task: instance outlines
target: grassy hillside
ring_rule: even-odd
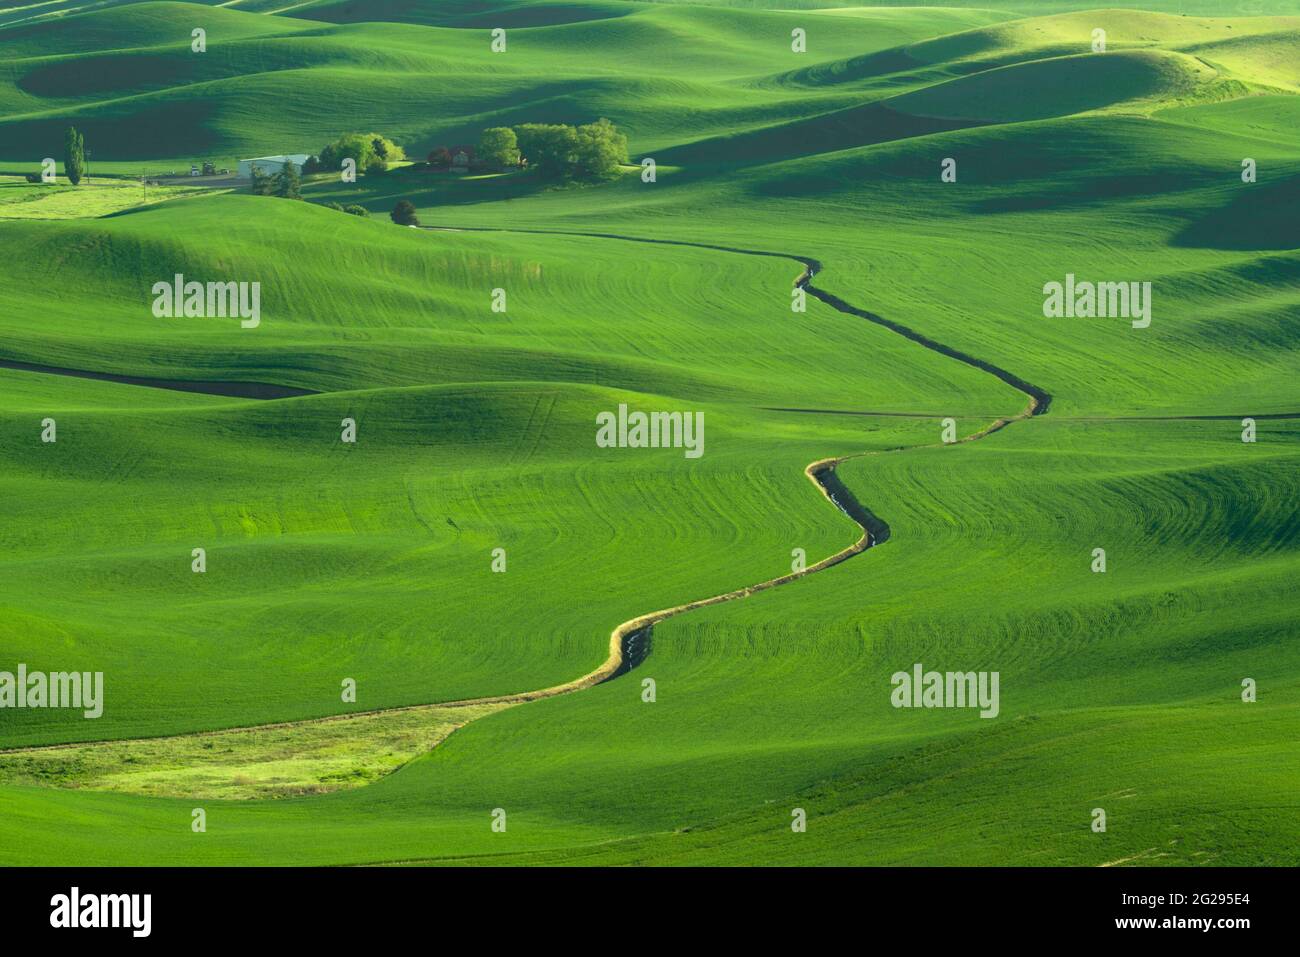
[[[324,27],[310,21],[175,3],[151,3],[10,29],[0,90],[6,161],[51,148],[70,116],[112,158],[157,159],[213,154],[226,161],[239,155],[315,149],[347,127],[360,124],[382,129],[422,154],[436,143],[476,138],[484,124],[525,121],[585,121],[606,114],[631,130],[643,147],[666,143],[686,129],[738,128],[818,110],[820,97],[779,97],[752,88],[749,79],[812,60],[838,59],[865,48],[878,49],[923,35],[939,18],[929,14],[913,27],[891,16],[888,31],[877,30],[871,17],[818,18],[809,56],[790,52],[790,30],[802,22],[780,12],[749,14],[709,8],[635,7],[626,16],[512,30],[506,54],[491,53],[489,30],[375,22]],[[190,52],[190,33],[200,19],[209,39],[206,53]],[[276,101],[274,116],[260,108]]]
[[[164,186],[144,187],[139,184],[115,179],[87,182],[76,188],[64,182],[34,187],[28,184],[25,178],[0,176],[0,218],[44,221],[63,218],[78,219],[97,218],[143,205],[199,194],[201,189],[181,186]]]
[[[165,837],[167,816],[188,813],[183,802],[82,795],[83,821],[152,821],[162,830],[145,852],[148,860],[301,860],[300,828],[314,827],[310,860],[404,860],[420,847],[429,858],[553,848],[589,861],[581,844],[599,841],[594,860],[709,862],[760,859],[807,863],[996,863],[1012,857],[1032,863],[1096,864],[1136,855],[1146,863],[1237,863],[1262,860],[1237,834],[1269,826],[1269,804],[1296,778],[1286,730],[1294,719],[1295,658],[1284,650],[1288,615],[1269,599],[1295,570],[1295,535],[1279,535],[1276,513],[1258,508],[1257,479],[1280,508],[1293,492],[1295,430],[1273,429],[1259,457],[1214,425],[1053,426],[955,450],[873,457],[845,475],[895,518],[895,536],[881,551],[791,589],[659,627],[645,672],[659,682],[659,703],[641,704],[635,684],[613,682],[587,693],[506,711],[460,730],[429,756],[366,788],[299,802],[208,805],[216,826],[203,846]],[[887,675],[918,660],[937,667],[1002,669],[1004,715],[987,723],[970,713],[900,712],[889,708]],[[1038,494],[1005,512],[972,511],[969,503],[1008,499],[1006,477],[1026,467],[1042,479]],[[1235,700],[1240,676],[1255,676],[1278,702],[1256,710]],[[504,838],[487,831],[485,808],[505,806],[517,822]],[[38,791],[6,789],[8,817],[24,818]],[[813,822],[804,843],[786,828],[790,806],[806,807]],[[1086,826],[1095,806],[1114,807],[1111,831],[1099,840]],[[1185,517],[1189,478],[1211,492],[1203,513]],[[1088,572],[1089,551],[1105,541],[1113,564],[1105,576]],[[1228,627],[1215,609],[1224,602],[1257,611]],[[1082,497],[1094,507],[1063,526],[1053,518]],[[1202,532],[1198,549],[1177,547],[1185,523]],[[77,838],[49,833],[54,859]],[[365,818],[364,854],[347,820]],[[940,555],[948,574],[941,585],[931,571]],[[112,844],[92,849],[96,859],[113,859]],[[1162,529],[1154,543],[1140,528]]]
[[[29,415],[10,418],[5,432],[18,450],[12,490],[66,516],[60,527],[13,543],[27,558],[11,580],[30,578],[30,620],[49,618],[44,555],[89,548],[62,588],[76,605],[54,616],[119,672],[124,629],[151,645],[178,631],[186,655],[209,660],[193,676],[212,688],[210,713],[195,712],[193,682],[177,683],[94,726],[98,735],[119,722],[134,733],[163,721],[178,730],[328,713],[338,677],[365,664],[370,708],[422,702],[436,684],[441,699],[528,690],[534,677],[553,684],[593,667],[603,653],[601,634],[650,604],[720,592],[777,574],[789,565],[789,537],[762,517],[789,495],[803,502],[798,528],[823,527],[809,553],[831,553],[839,526],[799,473],[822,449],[784,420],[758,405],[819,407],[844,399],[916,410],[944,394],[943,412],[990,416],[1016,407],[1015,394],[988,376],[938,358],[868,324],[791,318],[788,294],[796,263],[646,245],[632,252],[590,239],[555,240],[402,230],[301,203],[217,195],[87,223],[41,223],[19,233],[32,256],[57,263],[41,283],[10,282],[5,296],[46,312],[39,349],[17,321],[3,332],[12,358],[65,367],[176,379],[277,381],[330,393],[271,405],[203,404],[160,428],[149,416],[80,412],[64,419],[57,447],[30,442]],[[651,480],[638,461],[609,460],[588,474],[596,413],[621,402],[669,409],[706,402],[709,446],[703,469],[673,450],[659,454],[667,474]],[[493,547],[528,549],[544,544],[552,557],[519,557],[510,581],[536,576],[536,584],[500,590],[501,617],[521,615],[523,594],[543,599],[560,557],[573,588],[594,591],[622,561],[629,594],[588,605],[527,611],[551,623],[507,668],[498,657],[517,641],[511,631],[494,631],[492,651],[467,638],[488,612],[483,585]],[[148,289],[178,272],[199,277],[247,274],[264,287],[262,326],[246,331],[234,320],[173,320],[161,340]],[[652,599],[637,573],[647,549],[667,559],[679,549],[680,579]],[[668,509],[639,542],[627,542],[616,516]],[[236,713],[215,689],[233,680],[261,686]],[[215,564],[209,578],[191,575],[187,556],[202,536]],[[418,586],[399,615],[374,613],[394,600],[374,576],[390,577],[396,593]],[[59,395],[82,384],[49,376],[46,414],[60,415]],[[354,613],[327,614],[345,580],[355,580]],[[316,248],[309,238],[328,230],[348,253],[343,261]],[[355,417],[363,434],[354,451],[338,441],[342,417]],[[865,433],[851,423],[831,423],[825,437],[847,442]],[[169,449],[185,463],[189,480],[171,492]],[[106,588],[117,590],[122,617],[95,613]],[[80,511],[103,509],[124,521],[97,519],[93,546]],[[863,383],[857,355],[874,354],[882,371]],[[737,512],[736,484],[758,497],[748,518]],[[694,564],[716,548],[716,577],[699,576]],[[491,312],[491,289],[508,291],[508,312]],[[754,472],[753,443],[772,449],[772,460]],[[304,681],[321,687],[321,698],[294,701]],[[163,597],[182,582],[191,595],[176,606]],[[537,546],[525,545],[524,518],[536,522]],[[521,507],[515,496],[547,506],[545,518]],[[141,686],[158,687],[158,676],[134,667]],[[429,641],[444,643],[454,665],[434,655]],[[473,603],[447,602],[447,594],[478,594]],[[767,547],[746,540],[754,533],[775,537]],[[329,479],[301,485],[302,469]],[[756,563],[723,560],[738,548]],[[712,273],[729,277],[721,287],[700,280]],[[761,386],[779,371],[784,387]],[[104,486],[88,502],[87,481]],[[344,664],[326,650],[346,647]]]
[[[0,530],[0,668],[103,670],[108,703],[94,722],[68,711],[0,710],[0,749],[82,742],[65,751],[0,751],[0,861],[18,864],[420,863],[1294,865],[1300,660],[1294,648],[1300,339],[1295,63],[1300,23],[1284,3],[1259,16],[1218,4],[1075,12],[1073,3],[845,8],[821,3],[315,2],[284,11],[256,0],[219,7],[178,3],[114,4],[0,27],[0,161],[7,172],[33,169],[73,122],[94,149],[94,186],[5,184],[0,233],[17,255],[0,265],[0,488],[15,518]],[[585,120],[611,117],[659,174],[560,188],[527,171],[461,176],[409,168],[345,183],[329,173],[306,181],[303,202],[214,190],[108,203],[138,187],[98,176],[320,146],[347,129],[383,130],[414,154],[502,123]],[[463,710],[447,703],[548,689],[598,668],[621,621],[787,576],[800,549],[809,564],[853,546],[863,530],[807,480],[805,466],[834,456],[843,490],[879,522],[872,547],[815,573],[659,621],[625,674],[570,694]],[[999,672],[1000,713],[891,707],[891,676],[920,662],[929,670]],[[150,287],[175,276],[261,283],[261,320],[155,318]],[[595,417],[618,407],[704,413],[706,452],[598,447]],[[1067,278],[1150,284],[1150,321],[1045,316],[1044,285]],[[315,393],[263,402],[36,372],[24,364],[188,383],[274,383]],[[425,229],[395,227],[386,215],[401,198],[414,202]],[[795,278],[815,262],[805,312],[792,311]],[[209,810],[206,835],[188,830],[196,801]],[[189,29],[202,24],[210,50],[189,54]],[[509,52],[489,51],[492,26],[509,29]],[[790,52],[793,28],[808,30],[808,54]],[[370,219],[324,208],[328,202],[366,206]],[[1089,830],[1094,807],[1108,810],[1108,832]],[[789,830],[795,807],[808,811],[808,833]],[[508,810],[508,832],[488,828],[495,807]],[[1107,52],[1089,52],[1095,27],[1107,30]]]

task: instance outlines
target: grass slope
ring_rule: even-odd
[[[210,194],[98,219],[3,222],[0,230],[44,269],[0,266],[0,357],[171,379],[273,381],[326,393],[262,404],[0,369],[2,489],[19,519],[0,532],[4,661],[104,669],[112,705],[96,723],[59,713],[0,711],[3,746],[202,731],[542,687],[581,675],[603,657],[610,627],[634,615],[785,574],[797,547],[815,561],[857,537],[800,473],[810,460],[846,454],[839,478],[891,528],[886,544],[795,583],[661,622],[637,671],[591,689],[482,716],[390,775],[394,729],[329,722],[286,737],[233,736],[228,756],[195,757],[204,739],[80,750],[72,765],[0,756],[0,858],[9,863],[1253,864],[1293,865],[1299,662],[1293,644],[1298,439],[1297,406],[1296,164],[1285,63],[1296,42],[1293,22],[1110,11],[1027,18],[952,9],[812,10],[512,2],[491,5],[384,3],[385,24],[353,23],[358,7],[324,3],[280,16],[209,10],[236,38],[202,66],[179,55],[196,9],[180,3],[122,7],[6,30],[2,129],[20,159],[72,119],[96,133],[96,164],[312,144],[360,122],[420,147],[503,120],[613,117],[662,162],[658,179],[554,190],[525,175],[455,177],[409,173],[307,184],[308,203]],[[1026,400],[990,376],[815,301],[791,313],[792,260],[553,233],[566,230],[718,244],[818,258],[817,287],[1030,380],[1054,396],[1049,413],[950,448],[938,441],[943,416],[970,435]],[[707,454],[595,449],[594,417],[617,406],[704,410]],[[263,282],[263,324],[153,318],[149,286],[172,275]],[[916,664],[1000,672],[1001,715],[890,707],[890,674]],[[1043,316],[1043,284],[1066,276],[1153,283],[1152,325]],[[383,217],[403,197],[436,231],[398,229]],[[483,18],[510,17],[510,54],[492,58]],[[98,90],[59,84],[83,58],[105,79]],[[207,794],[208,834],[189,832],[192,799],[160,794]],[[364,221],[312,205],[359,201],[377,215]],[[811,54],[789,55],[789,29],[808,22]],[[1108,29],[1108,53],[1086,53],[1093,24]],[[342,417],[358,420],[357,446],[338,442]],[[42,418],[58,419],[59,443],[39,442]],[[208,547],[208,573],[189,572],[194,546]],[[357,704],[339,702],[341,678],[358,679]],[[365,786],[285,797],[353,777]],[[1258,415],[1258,442],[1241,442],[1244,415]],[[507,548],[509,572],[490,572],[492,548]],[[790,832],[793,807],[809,811],[808,833]],[[508,290],[508,312],[489,310],[491,289]],[[509,812],[506,834],[488,828],[493,807]],[[1103,836],[1087,826],[1099,805],[1111,820]],[[1240,701],[1242,679],[1258,682],[1258,703]],[[1258,162],[1258,182],[1241,181],[1242,158]],[[657,702],[641,701],[642,677],[657,681]]]

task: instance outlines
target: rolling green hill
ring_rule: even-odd
[[[15,254],[0,265],[0,488],[14,518],[0,529],[0,668],[103,670],[105,714],[0,708],[0,861],[7,864],[606,864],[1294,865],[1300,663],[1289,587],[1300,568],[1294,509],[1300,460],[1300,273],[1295,76],[1300,11],[1278,3],[1257,15],[1213,3],[1080,12],[1077,4],[846,8],[822,3],[324,2],[60,5],[36,15],[0,5],[0,169],[31,173],[73,123],[85,134],[97,180],[196,161],[315,149],[349,129],[382,130],[414,156],[507,122],[614,120],[658,173],[561,188],[527,170],[462,176],[410,167],[345,183],[330,173],[306,179],[303,203],[223,188],[93,210],[94,188],[7,183],[0,234]],[[1000,674],[999,713],[891,706],[891,676],[914,667]],[[192,280],[260,282],[261,322],[154,316],[151,287],[179,273]],[[596,417],[619,408],[704,414],[704,453],[599,446]],[[1044,315],[1045,284],[1078,280],[1150,284],[1150,322]],[[655,622],[610,680],[540,697],[604,666],[615,627],[638,616],[734,593]],[[308,392],[262,402],[202,391],[240,382]],[[424,229],[398,228],[386,215],[401,198],[415,203]],[[84,378],[79,373],[155,380],[166,389]],[[208,833],[190,833],[190,809],[208,809]],[[490,52],[493,26],[508,28],[508,53]],[[202,25],[209,52],[189,53],[190,29]],[[807,810],[808,833],[791,832],[791,809]],[[793,28],[807,29],[808,53],[790,51]],[[509,812],[507,833],[489,829],[492,808]],[[326,208],[328,202],[365,206],[369,219]],[[1089,53],[1094,28],[1107,30],[1107,52]]]

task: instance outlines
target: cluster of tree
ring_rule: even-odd
[[[298,168],[292,161],[286,160],[281,170],[273,176],[254,166],[251,171],[251,192],[256,195],[272,195],[290,199],[301,199],[300,187],[301,180]]]
[[[609,120],[602,118],[593,123],[577,127],[561,124],[524,124],[514,128],[514,146],[527,164],[545,177],[569,180],[598,180],[611,178],[617,174],[619,166],[628,162],[627,138]]]
[[[348,133],[323,148],[318,156],[310,157],[304,166],[305,173],[341,170],[344,159],[353,159],[356,169],[367,174],[379,174],[385,172],[392,162],[406,159],[406,155],[401,147],[388,138],[376,133]]]
[[[548,178],[571,180],[599,180],[615,176],[619,166],[628,162],[627,139],[609,120],[603,118],[593,123],[577,127],[561,124],[523,124],[514,128],[500,127],[484,129],[474,153],[472,165],[478,168],[500,171],[526,164]],[[437,146],[428,155],[428,165],[435,169],[448,169],[453,163],[453,153],[447,146]]]
[[[364,218],[368,218],[370,214],[366,208],[357,204],[342,205],[336,202],[329,202],[326,206],[328,208]]]
[[[507,127],[487,128],[482,132],[476,154],[481,163],[490,168],[498,170],[519,166],[522,159],[515,130]]]
[[[500,171],[522,165],[515,130],[505,127],[484,129],[477,147],[468,145],[461,147],[436,146],[428,155],[427,162],[430,167],[436,169],[446,169],[454,165],[455,153],[464,152],[471,168]]]
[[[65,136],[65,154],[64,158],[65,174],[72,185],[78,185],[83,177],[85,168],[84,140],[82,136],[75,128],[70,126],[67,130]]]
[[[445,146],[439,146],[431,150],[427,157],[427,162],[429,166],[435,169],[446,169],[450,167],[452,163],[453,157],[449,149]]]
[[[498,169],[504,167],[491,164],[484,164],[480,159],[476,147],[472,145],[454,146],[449,147],[441,145],[432,149],[426,157],[427,166],[434,169],[445,170],[455,165],[455,160],[459,154],[464,153],[468,167],[475,169],[481,169],[488,165]]]

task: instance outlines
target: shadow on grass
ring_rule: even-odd
[[[523,198],[566,187],[527,171],[498,174],[458,174],[414,167],[395,170],[380,176],[365,176],[350,184],[338,182],[334,174],[303,183],[303,199],[320,204],[360,205],[375,215],[387,215],[399,200],[407,199],[419,209],[468,206]]]
[[[1233,190],[1231,199],[1225,204],[1202,215],[1179,232],[1171,241],[1172,246],[1244,251],[1287,250],[1300,248],[1300,182],[1300,175],[1294,175],[1279,182],[1247,184]]]

